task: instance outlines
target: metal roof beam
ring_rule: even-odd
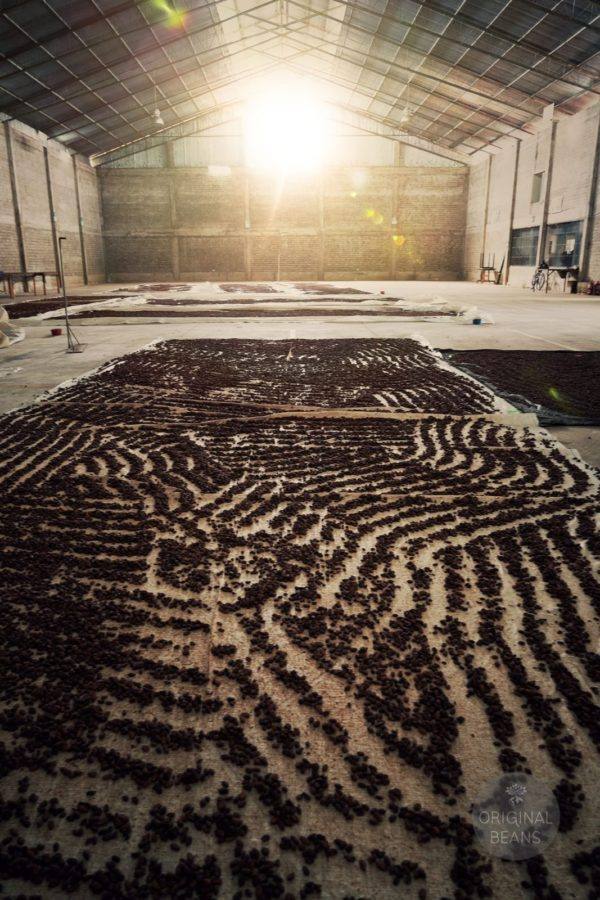
[[[95,167],[104,165],[187,136],[194,135],[239,118],[243,113],[243,102],[234,100],[231,104],[225,104],[176,125],[165,128],[154,134],[130,142],[115,149],[94,154],[90,159],[91,164]]]
[[[396,95],[388,94],[379,88],[368,90],[359,86],[356,82],[350,81],[339,76],[333,73],[326,75],[321,72],[316,72],[312,69],[303,66],[300,70],[301,74],[305,71],[309,73],[311,77],[322,81],[326,81],[338,86],[367,97],[372,101],[376,101],[381,97],[389,97],[391,100],[390,107],[395,108]],[[304,45],[306,55],[315,52],[347,61],[343,56],[339,56],[326,49],[310,45]],[[506,136],[507,132],[499,130],[492,125],[489,125],[491,130],[498,133],[499,137]],[[515,130],[520,130],[523,125],[511,123],[507,123],[507,126]],[[463,102],[455,98],[454,103],[458,105],[463,105],[468,109],[470,105]],[[379,73],[374,69],[363,64],[362,68]],[[427,119],[428,117],[425,113],[421,112],[421,117]],[[391,115],[386,121],[394,122]],[[455,121],[457,117],[448,117]],[[447,99],[447,95],[439,94]],[[405,130],[409,133],[409,128]],[[467,135],[471,134],[467,131]]]
[[[468,155],[455,150],[438,145],[433,142],[405,132],[399,131],[374,114],[367,114],[350,110],[335,104],[328,104],[336,107],[337,112],[335,118],[339,123],[352,126],[367,133],[387,138],[398,142],[456,162],[466,166],[471,161]],[[371,123],[369,127],[364,124],[363,117]]]
[[[392,23],[424,34],[436,40],[442,39],[468,50],[474,50],[497,61],[504,55],[498,55],[452,36],[437,32],[415,21],[411,21],[394,16],[387,13],[381,13],[355,2],[347,2],[347,7]],[[431,4],[422,0],[414,0],[421,8],[431,8],[448,18],[448,24],[462,16],[460,10],[452,13],[436,4]],[[359,29],[373,37],[377,37],[384,41],[389,40],[384,33],[373,32],[368,29],[346,20],[344,26],[350,28]],[[424,57],[431,56],[445,63],[450,68],[454,68],[458,63],[448,61],[445,57],[434,54],[430,51],[412,51],[421,52]],[[585,86],[561,76],[557,78],[554,74],[544,73],[554,81],[560,81],[575,87],[580,88]],[[549,58],[548,52],[536,46],[527,46],[528,51],[535,53],[544,59]],[[539,72],[538,68],[519,62],[511,60],[511,65],[524,70]],[[485,34],[488,28],[470,17],[467,24]],[[521,45],[521,41],[504,32],[501,37],[513,46]],[[559,60],[565,67],[565,74],[577,67],[568,64],[567,60]],[[301,5],[300,0],[288,0],[295,5]],[[473,70],[463,67],[467,71],[477,75]],[[320,15],[329,17],[327,13],[321,11]]]
[[[440,84],[446,84],[462,92],[470,92],[482,97],[487,100],[493,99],[490,95],[446,78],[428,73],[422,71],[421,76]],[[374,59],[378,59],[384,65],[402,70],[409,73],[414,73],[414,68],[408,66],[404,66],[396,61],[376,57],[372,54],[362,52],[348,47],[343,48],[359,55],[369,56]],[[367,29],[348,22],[343,22],[344,26],[363,33],[371,37],[377,36],[384,39],[382,35],[375,35]],[[299,0],[286,0],[289,4],[303,9],[307,9],[306,5]],[[505,88],[504,83],[500,82],[496,79],[488,79],[500,85]],[[479,77],[479,74],[467,69],[463,69],[471,74]],[[324,13],[319,12],[318,15],[328,18],[333,18]],[[512,104],[502,102],[508,108],[514,108]],[[520,91],[527,100],[529,96],[526,92]],[[445,64],[452,69],[452,64],[445,60]],[[428,54],[422,54],[426,58]]]
[[[232,20],[239,18],[239,14],[235,13],[223,20],[217,26],[213,23],[199,27],[183,34],[179,33],[161,41],[161,48],[167,47],[171,44],[181,40],[185,37],[190,38],[207,31],[220,29],[220,25]],[[31,101],[47,98],[48,93],[55,93],[65,87],[71,86],[73,82],[73,76],[56,85],[28,98]],[[85,85],[85,79],[109,70],[108,66],[103,63],[88,70],[83,77],[76,76],[78,81]],[[274,4],[275,0],[264,0],[251,8],[248,12],[254,11]],[[147,25],[122,34],[126,38],[138,32],[142,32],[151,25]],[[139,54],[133,54],[129,51],[131,58],[136,60],[153,51],[146,50]],[[104,85],[96,85],[94,90],[102,89],[115,83],[115,76]],[[90,92],[90,87],[69,97],[75,99],[80,96],[84,96]],[[186,59],[196,58],[199,53],[191,53]],[[35,78],[26,69],[25,73],[31,78]],[[214,52],[214,48],[208,48],[205,52]],[[67,53],[63,57],[63,61],[71,54]],[[0,86],[2,79],[9,76],[0,76]],[[229,46],[226,41],[221,47]],[[79,49],[70,53],[79,53]]]

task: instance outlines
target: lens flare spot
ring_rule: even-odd
[[[352,198],[356,198],[357,196],[357,192],[355,191],[351,191],[350,193],[350,197]]]
[[[392,238],[393,242],[399,247],[403,246],[406,240],[405,236],[401,234],[396,234],[392,236]]]
[[[563,409],[567,409],[570,405],[568,398],[563,395],[555,386],[549,387],[548,393],[549,397],[556,403],[563,407]]]
[[[370,219],[374,217],[375,215],[375,210],[372,208],[366,208],[364,214],[366,218]]]
[[[384,222],[384,218],[382,214],[380,213],[376,213],[374,217],[374,220],[375,224],[380,225]]]
[[[177,28],[182,27],[185,21],[185,13],[177,10],[165,0],[154,0],[155,6],[163,12],[167,14],[168,18],[167,22],[168,27]]]
[[[355,189],[361,190],[366,186],[368,178],[367,174],[364,170],[355,170],[352,174],[352,183]]]

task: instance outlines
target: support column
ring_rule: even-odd
[[[400,176],[398,170],[394,173],[393,196],[393,210],[391,226],[391,239],[392,243],[391,258],[391,279],[396,280],[398,264],[398,247],[397,242],[393,239],[397,236],[398,230],[399,196],[399,180]]]
[[[405,145],[398,141],[394,141],[394,166],[399,167],[403,165],[405,161]]]
[[[55,260],[56,271],[61,273],[60,258],[58,244],[55,208],[54,208],[50,169],[48,149],[44,146],[43,151],[46,175],[51,229]],[[66,277],[63,271],[63,276],[66,284]]]
[[[391,280],[397,280],[399,248],[394,238],[398,232],[399,202],[400,191],[399,188],[399,181],[400,177],[399,168],[405,164],[405,154],[406,146],[398,141],[394,142],[394,167],[396,171],[394,173],[393,198],[393,211],[391,227],[391,239],[392,243],[391,254]]]
[[[173,146],[172,142],[168,142],[165,146],[166,150],[166,162],[169,191],[169,206],[170,222],[171,244],[171,268],[173,280],[177,281],[181,279],[177,209],[175,183],[175,171],[173,151]]]
[[[515,152],[515,161],[513,179],[510,213],[508,227],[508,232],[506,246],[504,284],[508,284],[510,264],[510,255],[515,206],[516,202],[516,192],[518,176],[518,171],[521,143],[521,139],[515,138],[516,143]]]
[[[599,182],[598,175],[598,168],[600,165],[600,105],[597,112],[596,139],[589,198],[587,212],[583,227],[581,259],[580,264],[580,279],[588,280],[595,219],[598,211],[597,206],[597,194]]]
[[[484,217],[482,233],[482,245],[481,254],[483,265],[485,265],[485,254],[487,234],[487,230],[489,206],[490,187],[491,179],[492,154],[488,153],[488,160],[486,180],[486,185],[484,211]]]
[[[83,226],[83,221],[81,207],[77,164],[76,155],[72,155],[75,193],[78,221],[83,279],[84,285],[88,284],[87,266]]]
[[[245,277],[247,281],[252,281],[252,267],[251,229],[250,210],[250,192],[248,167],[244,168],[244,255]]]
[[[318,270],[318,280],[324,281],[325,275],[325,246],[324,199],[324,180],[323,171],[320,172],[319,179],[318,216],[319,218],[318,226],[319,232],[319,247]]]
[[[23,272],[27,271],[26,258],[19,199],[18,194],[18,188],[14,163],[10,127],[8,122],[4,122],[4,127],[7,150],[7,156],[14,218],[20,267]]]
[[[552,105],[545,109],[550,110],[546,117],[551,118],[550,125],[550,145],[548,159],[545,190],[540,225],[537,251],[536,256],[536,266],[539,266],[544,257],[547,231],[547,221],[552,178],[556,129],[556,123],[554,120],[554,106]]]

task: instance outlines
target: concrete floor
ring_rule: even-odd
[[[105,362],[153,341],[166,338],[225,337],[264,338],[404,337],[418,333],[434,347],[456,349],[600,350],[600,298],[581,295],[538,295],[520,288],[462,282],[387,282],[334,282],[338,285],[345,285],[412,301],[442,299],[468,307],[474,307],[493,318],[494,325],[475,326],[463,318],[429,321],[367,316],[323,318],[308,315],[301,318],[264,319],[247,317],[225,319],[173,318],[162,321],[138,319],[85,319],[76,323],[76,332],[86,347],[82,354],[65,354],[65,337],[50,337],[50,325],[61,325],[60,320],[25,322],[26,340],[0,351],[0,414],[30,402],[46,391],[69,379],[90,371]],[[600,467],[600,428],[579,427],[551,427],[550,432],[566,446],[578,450],[587,462]],[[193,297],[213,299],[218,292],[216,284],[194,284]],[[111,284],[76,289],[78,295],[107,292],[132,286]],[[255,294],[265,300],[275,300],[273,296]]]
[[[406,457],[410,474],[413,456],[427,456],[436,441],[418,428],[380,446],[389,448],[388,460],[398,456],[400,479],[388,481],[392,468],[386,463],[385,472],[373,473],[371,437],[362,437],[356,455],[345,456],[349,436],[325,438],[331,449],[321,464],[321,445],[302,437],[302,430],[281,434],[282,423],[265,431],[266,460],[277,458],[275,445],[290,446],[288,434],[303,452],[292,454],[290,470],[276,466],[276,474],[260,460],[257,468],[245,465],[260,453],[261,441],[243,443],[235,455],[227,453],[225,492],[215,504],[216,493],[208,495],[203,478],[189,483],[192,489],[174,488],[181,499],[171,503],[165,472],[184,473],[191,446],[204,452],[202,443],[189,442],[180,426],[165,435],[151,425],[140,434],[135,427],[108,434],[105,447],[102,423],[86,425],[85,450],[76,449],[80,426],[66,421],[66,431],[40,454],[40,446],[27,446],[32,432],[18,435],[13,448],[36,459],[28,475],[28,458],[17,474],[16,500],[1,538],[8,553],[26,561],[6,590],[7,625],[20,637],[10,649],[18,671],[21,658],[28,662],[9,696],[13,707],[25,710],[14,740],[29,740],[28,732],[38,736],[47,701],[57,720],[49,729],[49,748],[58,758],[56,771],[46,772],[32,765],[27,771],[27,793],[51,811],[50,798],[57,798],[61,815],[32,814],[15,822],[14,840],[55,843],[65,857],[75,860],[94,832],[87,813],[97,803],[116,820],[117,813],[132,831],[122,841],[121,834],[90,847],[89,871],[98,871],[112,855],[129,879],[131,871],[146,871],[146,859],[156,859],[168,874],[189,851],[194,861],[214,852],[224,878],[221,896],[232,897],[236,889],[230,860],[234,843],[195,825],[186,844],[188,830],[176,823],[185,822],[181,808],[197,809],[200,802],[217,803],[214,792],[243,800],[239,822],[249,830],[245,847],[254,850],[268,843],[284,878],[295,877],[294,896],[304,896],[298,889],[306,877],[321,885],[323,899],[334,900],[347,896],[416,899],[422,880],[410,885],[410,872],[401,885],[392,884],[378,867],[365,864],[375,848],[396,866],[406,856],[427,873],[427,897],[442,898],[454,893],[454,864],[460,880],[465,866],[475,892],[484,867],[459,841],[455,850],[451,838],[422,843],[420,818],[388,816],[374,832],[367,816],[348,815],[348,820],[341,820],[328,795],[299,794],[308,782],[301,774],[294,755],[305,757],[329,778],[324,781],[354,792],[352,782],[361,781],[346,764],[349,757],[333,746],[323,727],[314,728],[312,714],[322,716],[311,704],[266,664],[274,648],[284,651],[287,666],[323,701],[323,716],[333,715],[335,743],[338,732],[349,735],[348,751],[358,748],[378,776],[385,773],[391,787],[401,786],[401,809],[435,814],[443,824],[449,816],[467,817],[469,804],[499,765],[506,731],[510,748],[549,784],[562,775],[549,752],[562,737],[546,741],[545,721],[555,722],[582,749],[583,763],[565,782],[586,799],[576,830],[565,831],[542,860],[543,870],[492,861],[491,873],[483,878],[482,889],[488,882],[494,897],[525,897],[524,876],[547,881],[555,896],[577,899],[588,887],[577,888],[568,861],[592,849],[594,837],[595,805],[598,795],[591,745],[578,717],[577,701],[580,696],[584,712],[591,706],[593,688],[585,667],[593,654],[581,650],[578,640],[591,649],[599,638],[585,574],[590,570],[590,548],[584,548],[572,564],[560,539],[574,523],[570,521],[541,548],[525,538],[493,545],[495,529],[503,533],[505,519],[487,518],[498,499],[500,516],[507,514],[511,530],[536,522],[543,534],[547,512],[548,491],[568,511],[575,482],[586,518],[596,513],[597,483],[588,470],[584,474],[585,489],[570,476],[563,457],[551,462],[548,447],[515,429],[507,444],[486,439],[491,451],[481,447],[480,439],[468,425],[463,433],[465,452],[444,459],[440,469],[449,469],[447,481],[428,489],[427,464],[418,470],[423,493],[413,509],[411,497],[404,504],[403,482],[403,461]],[[436,347],[550,349],[568,346],[574,349],[600,350],[600,302],[589,299],[557,302],[553,299],[533,300],[524,292],[471,285],[386,285],[386,294],[426,300],[436,295],[477,307],[493,316],[497,324],[479,328],[460,319],[419,321],[386,317],[257,319],[160,319],[128,319],[85,319],[76,323],[76,332],[87,345],[83,354],[65,354],[65,337],[50,338],[50,328],[61,320],[26,323],[26,340],[0,352],[0,411],[28,402],[66,380],[89,372],[104,362],[156,340],[174,337],[252,337],[261,338],[402,337],[419,334]],[[302,562],[298,568],[283,565],[281,585],[249,614],[248,605],[222,601],[250,597],[249,584],[260,585],[265,573],[280,565],[261,535],[273,531],[271,497],[285,509],[292,506],[299,485],[308,486],[306,511],[336,523],[337,549],[341,549],[344,569],[315,582],[320,587],[297,621],[308,622],[308,609],[318,615],[331,609],[333,598],[340,595],[342,575],[362,577],[366,593],[373,601],[368,617],[358,619],[351,597],[346,618],[328,619],[323,647],[342,648],[350,663],[360,660],[367,677],[360,673],[361,690],[356,693],[319,660],[314,647],[302,642],[281,613],[280,600],[309,580],[310,564],[321,578],[319,557],[303,555],[316,538],[296,540],[287,524],[283,527],[282,561],[295,551]],[[464,793],[450,811],[442,793],[431,792],[432,772],[405,750],[391,752],[377,734],[379,698],[401,692],[408,713],[391,713],[395,737],[407,734],[407,744],[439,746],[440,769],[457,759]],[[331,843],[339,836],[351,844],[353,855],[319,858],[302,868],[299,854],[279,853],[281,834],[269,810],[272,793],[264,795],[262,784],[283,785],[274,792],[277,812],[286,794],[298,801],[300,835],[325,834]],[[216,733],[227,713],[248,724],[239,731],[268,762],[269,781],[247,781],[246,751],[236,750],[236,742],[207,740],[200,750],[196,744],[177,743],[175,735]],[[399,525],[410,522],[407,538],[397,537],[392,562],[386,564],[385,581],[394,583],[393,606],[389,599],[379,600],[383,578],[365,573],[365,563],[382,536],[396,533],[390,526],[396,506]],[[495,620],[509,659],[501,658],[494,642],[474,640],[469,672],[483,673],[486,691],[475,693],[459,658],[463,636],[476,638],[492,603],[500,618]],[[205,587],[186,588],[160,559],[189,559],[183,553],[190,547],[206,546],[210,547]],[[146,773],[148,764],[162,767],[156,772],[184,772],[190,762],[189,772],[214,772],[213,781],[172,785],[159,797],[151,785],[133,781],[134,765]],[[293,729],[301,748],[286,759],[280,744],[283,727],[272,731],[261,722],[247,686],[251,685],[281,712],[281,725]],[[155,702],[148,708],[146,697],[158,698],[158,690],[168,683],[168,696],[194,695],[223,703],[223,710],[213,713]],[[561,429],[565,443],[582,442],[585,458],[600,461],[600,429]],[[248,509],[248,498],[255,486],[259,489],[260,511],[239,527],[241,542],[229,547],[230,510]],[[213,650],[226,639],[234,647],[235,658],[245,660],[241,675],[225,675],[211,658]],[[525,494],[520,484],[514,501],[512,461],[522,448],[534,464],[533,474],[524,470]],[[478,568],[479,555],[464,552],[465,534],[475,534],[494,547],[481,553],[487,564]],[[456,548],[461,560],[458,596],[452,593],[448,576],[456,564],[444,562],[447,549]],[[174,390],[172,395],[175,424],[191,398]],[[570,603],[548,586],[555,571],[568,586]],[[412,572],[429,573],[426,602],[407,566],[409,558]],[[534,687],[533,700],[520,689],[514,659]],[[22,795],[23,767],[13,772],[8,787],[17,798]],[[40,483],[34,514],[30,516],[28,478]],[[228,442],[220,439],[217,425],[214,443],[206,445],[209,462]],[[383,489],[387,504],[372,514],[370,496]],[[127,563],[139,565],[144,581],[129,584]],[[340,489],[351,504],[349,515],[336,512]],[[453,528],[439,527],[452,503],[456,496]],[[114,762],[98,765],[93,752],[114,751]],[[240,578],[226,584],[227,564],[241,566]],[[114,475],[126,464],[128,473],[135,458],[139,460],[132,479]],[[6,884],[11,896],[24,895],[24,884],[17,881]],[[52,428],[54,410],[48,403],[42,435]],[[44,580],[31,595],[21,585],[33,581],[31,574]],[[539,572],[533,592],[520,572]],[[44,884],[44,897],[64,897],[63,885],[51,890]],[[70,810],[86,810],[82,827],[72,821]],[[255,639],[257,625],[269,638],[268,650]],[[438,441],[436,453],[454,452],[452,443]],[[514,552],[517,576],[500,552]],[[104,723],[117,725],[123,717],[125,732],[104,730]],[[77,695],[64,672],[77,671]],[[82,756],[73,737],[76,727],[82,729]],[[21,501],[23,522],[15,522],[12,512]],[[206,683],[190,684],[192,673],[206,675]],[[559,704],[554,720],[545,711],[551,702]],[[191,571],[198,558],[192,555],[181,571]],[[93,718],[81,713],[80,695],[86,709],[97,711]],[[434,739],[450,726],[450,741]],[[345,865],[348,859],[362,861],[362,869]],[[374,699],[363,709],[365,687]],[[206,630],[186,630],[188,624],[206,625]],[[109,878],[98,883],[110,894]],[[348,461],[359,470],[348,477]],[[297,463],[297,457],[307,457],[306,469]],[[160,891],[161,882],[152,877],[152,888]],[[44,874],[44,859],[33,870]],[[341,462],[331,459],[339,445]],[[491,571],[499,587],[490,589]],[[329,536],[325,557],[333,551]],[[138,720],[149,731],[142,730],[135,732]],[[83,887],[76,896],[92,896]],[[88,473],[78,487],[78,473]],[[495,488],[504,485],[507,492],[505,497]],[[410,616],[420,606],[419,620]],[[569,694],[580,683],[582,692]],[[52,747],[60,739],[60,754]],[[149,694],[135,691],[142,684]],[[421,548],[417,548],[416,535],[421,535]],[[169,887],[164,887],[161,896],[169,896]],[[390,656],[380,650],[389,644]],[[175,616],[167,612],[173,602]],[[590,719],[582,718],[591,732]],[[554,668],[544,665],[549,657]],[[66,754],[68,766],[60,765]],[[542,656],[533,652],[541,646]],[[93,821],[105,822],[94,814]],[[9,458],[17,458],[11,448]]]

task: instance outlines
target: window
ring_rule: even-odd
[[[544,172],[540,172],[533,175],[532,187],[531,196],[531,203],[533,204],[539,202],[541,198],[542,192],[542,188],[544,176]]]
[[[530,227],[532,228],[517,229],[512,231],[511,239],[510,260],[510,265],[517,266],[535,265],[539,231],[539,227]]]
[[[581,221],[570,222],[548,225],[547,229],[546,252],[546,260],[550,266],[576,266],[579,262],[580,245],[582,225]]]

